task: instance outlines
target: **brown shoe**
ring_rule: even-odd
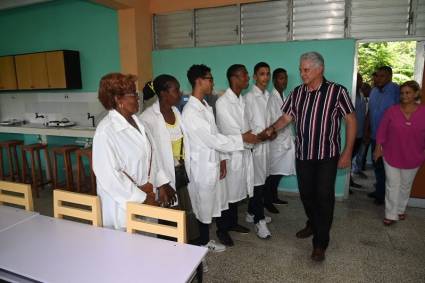
[[[301,239],[311,237],[309,236],[313,235],[313,231],[311,227],[312,226],[307,225],[306,227],[296,233],[296,237]]]
[[[317,262],[322,262],[325,258],[325,249],[319,248],[314,248],[311,257],[311,259]]]

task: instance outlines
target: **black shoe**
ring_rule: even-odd
[[[378,206],[385,204],[385,201],[381,199],[376,198],[374,201],[374,204]]]
[[[273,204],[269,204],[264,206],[270,213],[277,214],[279,213],[279,211]]]
[[[352,181],[350,183],[350,187],[357,188],[362,188],[362,186],[361,185],[356,183]]]
[[[250,231],[250,229],[243,226],[239,224],[236,224],[236,225],[230,228],[229,227],[229,231],[231,231],[243,234],[248,234]]]
[[[313,235],[313,231],[311,227],[312,226],[306,226],[306,227],[296,233],[296,237],[301,239],[311,237],[309,236]]]
[[[279,199],[274,200],[272,203],[276,205],[284,205],[288,204],[288,202],[284,200],[282,200],[278,198]]]
[[[311,259],[317,262],[321,262],[322,261],[325,259],[325,249],[319,248],[314,248],[311,257]]]
[[[367,195],[369,198],[373,198],[376,199],[377,197],[375,192],[370,192],[372,193],[368,193]]]
[[[217,231],[216,234],[219,240],[223,245],[228,246],[234,246],[234,243],[232,239],[228,233],[229,232]]]

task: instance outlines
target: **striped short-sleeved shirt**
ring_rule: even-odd
[[[354,112],[354,108],[351,101],[346,88],[333,82],[323,79],[321,86],[316,90],[310,92],[305,84],[296,87],[288,97],[282,107],[282,111],[294,118],[296,133],[296,138],[295,142],[296,148],[296,157],[300,160],[319,160],[331,158],[337,156],[340,150],[340,126],[341,118],[350,113]]]

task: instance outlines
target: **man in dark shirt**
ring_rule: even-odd
[[[303,84],[294,89],[282,107],[283,116],[268,128],[270,132],[276,131],[285,127],[294,120],[296,131],[296,167],[298,184],[301,198],[308,220],[305,228],[301,230],[295,235],[299,238],[306,238],[313,235],[313,250],[311,258],[316,261],[323,261],[325,257],[325,251],[329,242],[329,234],[333,218],[335,198],[335,183],[337,168],[349,168],[351,164],[351,158],[356,132],[356,119],[353,106],[347,91],[343,86],[326,80],[323,75],[324,69],[324,59],[318,52],[308,52],[300,56],[300,73]],[[346,123],[346,142],[344,150],[340,153],[340,122],[342,117]]]

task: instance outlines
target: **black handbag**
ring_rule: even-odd
[[[189,179],[185,168],[184,161],[181,159],[180,158],[179,165],[175,167],[175,182],[176,190],[177,190],[183,187],[187,186],[188,182],[189,184]],[[181,156],[183,152],[183,141],[182,141],[180,153]]]

